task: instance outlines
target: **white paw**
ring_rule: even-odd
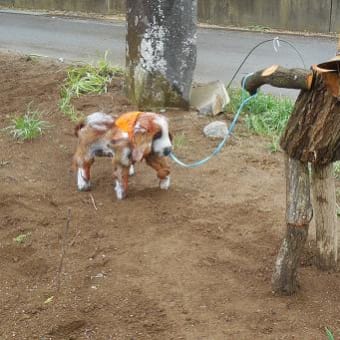
[[[116,184],[115,189],[117,199],[120,200],[124,199],[126,195],[124,191],[123,187],[120,182],[116,180]]]
[[[134,165],[131,165],[129,169],[129,176],[134,176],[135,174],[135,170]]]
[[[164,190],[168,190],[170,186],[170,176],[167,176],[167,177],[161,180],[160,183],[160,189]]]
[[[78,169],[77,178],[77,186],[79,191],[87,191],[89,190],[91,186],[90,181],[86,180],[85,173],[84,169],[80,168]]]

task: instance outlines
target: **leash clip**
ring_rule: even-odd
[[[279,51],[280,46],[281,48],[279,37],[275,37],[274,39],[273,37],[273,47],[276,53],[280,52]]]

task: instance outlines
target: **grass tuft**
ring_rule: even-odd
[[[121,68],[111,66],[107,60],[107,51],[103,59],[99,60],[95,66],[87,64],[88,65],[71,67],[67,72],[67,77],[64,85],[61,90],[60,94],[59,109],[68,117],[73,121],[77,121],[79,119],[78,114],[71,103],[72,98],[77,98],[84,94],[101,94],[107,92],[107,87],[114,76],[122,76],[124,73]]]
[[[25,114],[16,118],[12,119],[11,124],[6,128],[14,138],[24,141],[28,140],[32,140],[39,137],[43,134],[45,129],[49,127],[48,122],[41,120],[41,113],[37,110],[31,110],[29,105]]]
[[[327,337],[328,340],[333,340],[335,339],[333,333],[326,327],[325,329]]]
[[[273,153],[279,150],[279,137],[283,131],[286,125],[294,105],[293,101],[289,98],[283,97],[279,97],[259,92],[257,96],[247,104],[244,114],[245,114],[245,120],[248,128],[258,134],[271,137],[272,141],[270,145],[270,149]],[[240,105],[243,99],[247,98],[249,95],[244,93],[242,96],[242,89],[237,89],[229,89],[231,100],[229,105],[229,109],[234,112],[236,112]]]
[[[184,134],[185,133],[180,133],[182,134],[176,134],[173,139],[173,144],[175,149],[179,149],[185,146],[187,143],[188,142]]]
[[[268,26],[258,25],[252,25],[248,26],[248,28],[254,31],[263,32],[270,31],[271,29],[272,28]]]
[[[13,237],[13,241],[19,244],[23,244],[31,234],[30,232],[29,232],[25,234],[21,234],[14,238]]]

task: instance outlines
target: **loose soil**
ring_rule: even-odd
[[[128,199],[118,202],[114,196],[109,159],[98,160],[94,166],[92,191],[88,193],[77,192],[71,162],[76,143],[73,133],[73,124],[57,109],[60,87],[65,77],[65,66],[48,61],[29,60],[23,56],[1,54],[0,59],[0,129],[8,126],[12,118],[24,112],[29,103],[43,112],[43,117],[51,126],[44,136],[31,142],[17,142],[4,130],[0,137],[0,339],[213,339],[326,339],[324,326],[332,329],[336,338],[340,338],[340,273],[318,272],[313,264],[313,239],[308,242],[299,272],[301,289],[294,297],[277,297],[272,294],[270,282],[273,265],[284,231],[285,190],[282,154],[269,154],[267,140],[249,133],[242,122],[238,126],[234,137],[226,148],[206,166],[191,171],[172,165],[172,188],[167,192],[159,190],[155,173],[143,164],[137,165],[137,175],[131,178]],[[198,117],[195,113],[167,112],[174,134],[185,136],[175,151],[185,160],[195,160],[209,153],[217,142],[205,140],[201,132],[208,119]],[[85,96],[73,102],[77,109],[86,114],[99,110],[117,115],[133,108],[123,94],[121,79],[114,79],[107,94],[99,96]],[[65,234],[68,208],[72,213],[69,229]],[[61,274],[58,273],[63,246],[65,251]],[[27,237],[21,244],[13,239],[25,233]]]

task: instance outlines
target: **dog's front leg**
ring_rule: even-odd
[[[164,190],[168,190],[170,186],[170,168],[167,157],[160,157],[152,154],[146,157],[146,163],[151,167],[157,172],[157,176],[160,180],[159,187]]]
[[[135,174],[135,168],[133,164],[131,164],[129,168],[129,176],[134,176]]]
[[[91,161],[87,161],[81,162],[81,165],[78,165],[77,170],[77,186],[79,191],[86,191],[90,190],[91,186],[90,179],[90,170],[92,163],[93,165],[93,160]]]
[[[127,194],[128,186],[129,171],[129,167],[123,166],[120,164],[115,163],[117,162],[113,162],[113,164],[114,170],[113,175],[115,182],[115,190],[117,199],[121,200],[125,198]]]

